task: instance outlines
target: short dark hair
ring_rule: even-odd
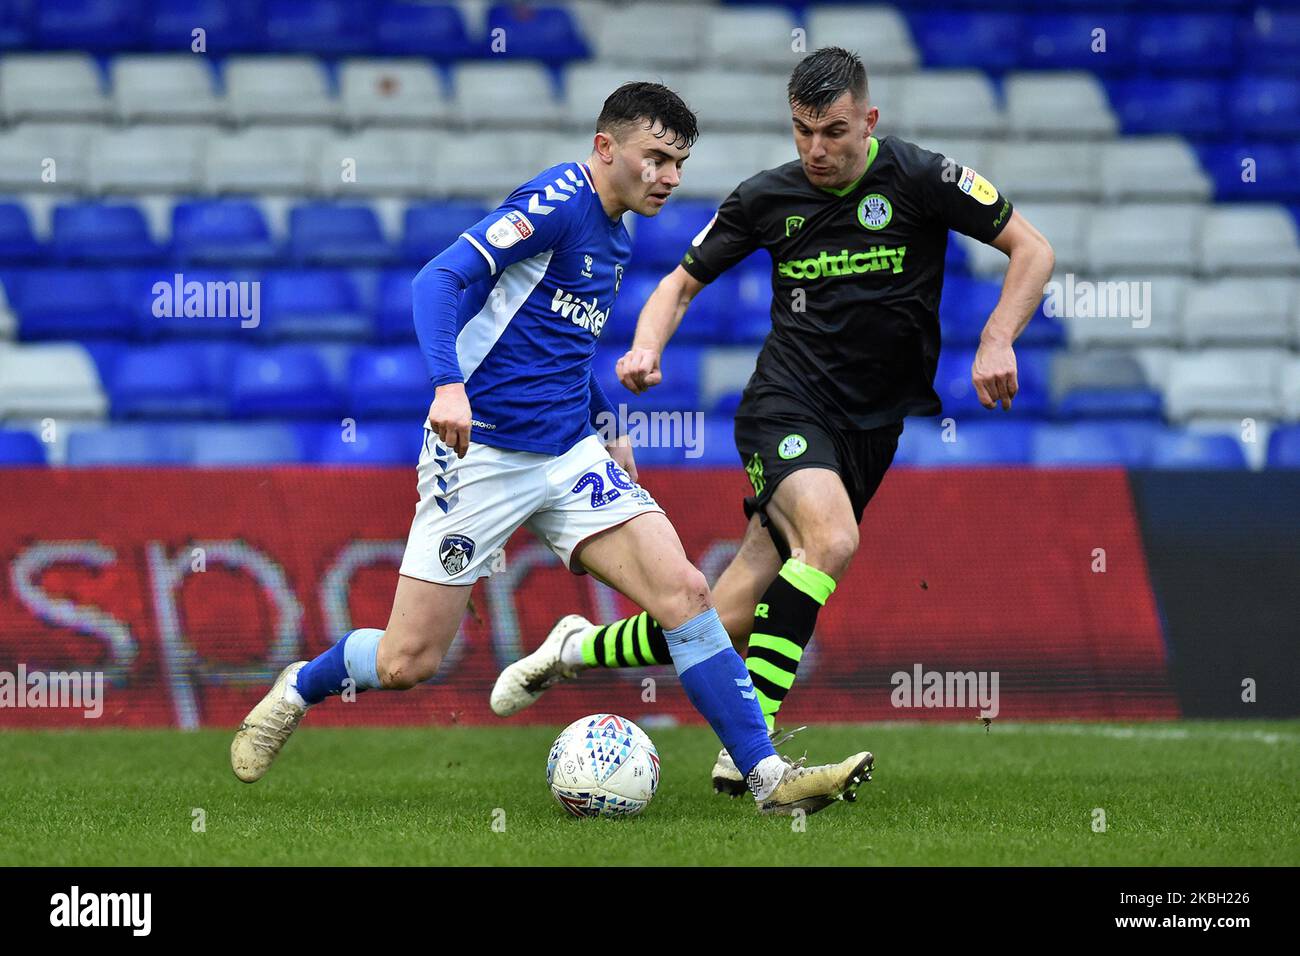
[[[851,51],[838,47],[826,47],[817,50],[803,58],[792,72],[787,89],[790,102],[806,108],[819,115],[838,99],[846,91],[851,91],[854,100],[859,102],[865,99],[868,91],[866,69],[860,57]]]
[[[596,123],[596,130],[620,138],[626,129],[638,123],[651,130],[658,124],[662,129],[654,135],[660,138],[671,137],[669,145],[692,146],[698,137],[697,118],[677,93],[660,84],[638,81],[623,84],[606,99]]]

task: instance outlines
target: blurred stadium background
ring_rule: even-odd
[[[0,15],[0,546],[10,572],[0,586],[0,666],[102,666],[120,690],[115,722],[192,725],[235,721],[281,662],[316,653],[351,624],[382,622],[415,497],[413,471],[430,392],[411,324],[410,280],[417,269],[520,182],[551,163],[585,157],[601,100],[626,79],[662,79],[699,111],[702,132],[676,196],[655,220],[628,219],[635,256],[597,357],[608,394],[632,408],[705,413],[702,456],[677,448],[638,448],[647,483],[676,519],[691,556],[716,575],[739,536],[743,483],[730,418],[768,326],[768,256],[755,255],[701,295],[666,355],[666,384],[637,400],[612,377],[645,297],[734,185],[759,169],[795,159],[783,87],[800,53],[833,43],[863,54],[881,127],[981,170],[1055,245],[1058,280],[1151,283],[1151,318],[1037,315],[1017,345],[1022,390],[1010,415],[980,409],[968,373],[980,329],[998,296],[1004,256],[954,234],[942,305],[943,351],[936,384],[958,440],[936,420],[910,419],[841,603],[824,614],[804,693],[790,698],[794,719],[890,717],[888,674],[902,667],[1001,668],[1017,716],[1102,718],[1240,714],[1243,677],[1294,688],[1300,527],[1300,3],[1232,0],[941,0],[870,6],[791,3],[366,3],[341,0],[2,0]],[[484,717],[490,677],[569,608],[605,617],[624,609],[601,587],[569,577],[532,543],[517,544],[491,582],[439,692],[404,704],[365,702],[360,712],[417,721]],[[156,317],[154,286],[185,281],[260,282],[260,322],[246,329],[237,317]],[[568,721],[574,693],[639,716],[639,682],[606,674],[537,707],[536,719]],[[1259,715],[1297,712],[1285,695],[1261,696]],[[61,716],[7,711],[0,723],[61,722]],[[197,547],[220,585],[198,583]]]

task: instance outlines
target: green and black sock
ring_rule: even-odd
[[[584,637],[582,648],[583,661],[589,667],[636,667],[671,664],[671,656],[661,626],[643,610],[635,615],[600,627]]]
[[[795,679],[798,664],[813,633],[818,612],[836,588],[834,578],[792,557],[784,565],[756,608],[754,624],[749,640],[746,661],[769,731],[774,730],[776,714]]]

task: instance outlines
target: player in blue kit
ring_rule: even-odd
[[[775,754],[749,675],[721,623],[705,578],[687,559],[677,534],[651,495],[628,476],[633,467],[630,447],[603,444],[593,424],[611,408],[595,379],[590,364],[629,259],[630,240],[621,218],[628,211],[653,217],[680,181],[681,168],[696,137],[696,118],[676,94],[659,84],[629,82],[604,102],[588,161],[555,165],[515,190],[506,201],[422,269],[413,282],[415,325],[435,391],[418,468],[419,497],[387,629],[355,629],[313,661],[290,664],[242,724],[230,748],[233,770],[245,782],[260,780],[310,706],[346,689],[407,689],[434,676],[463,618],[473,582],[490,574],[490,557],[520,525],[530,528],[576,573],[591,572],[660,620],[686,694],[731,753],[763,812],[813,812],[854,793],[870,775],[872,755],[862,751],[837,764],[804,767]]]

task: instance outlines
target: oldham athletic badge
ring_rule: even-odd
[[[442,565],[448,574],[453,576],[462,572],[471,560],[475,549],[475,543],[471,538],[460,534],[447,534],[442,540],[439,550],[439,554]]]

